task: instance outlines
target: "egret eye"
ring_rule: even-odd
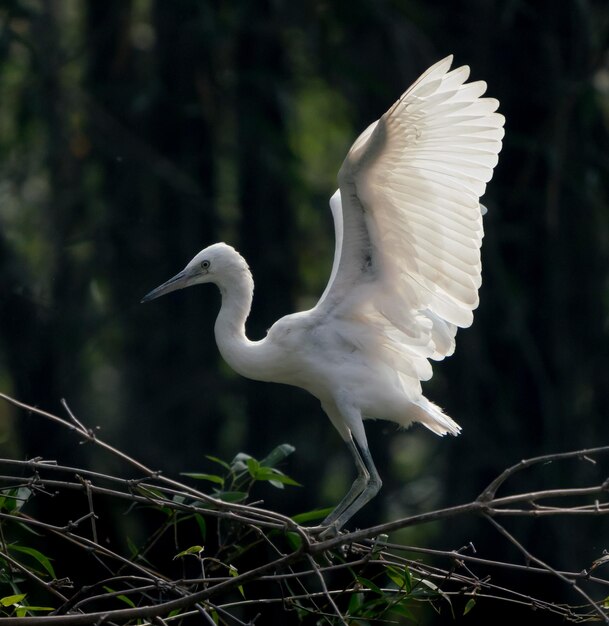
[[[205,270],[209,268],[210,266],[210,262],[207,260],[205,260],[200,263],[200,267]]]

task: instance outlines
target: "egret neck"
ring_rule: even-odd
[[[215,338],[221,355],[231,368],[245,377],[260,380],[266,380],[261,376],[265,368],[261,358],[261,342],[253,342],[248,339],[245,332],[245,322],[250,312],[253,298],[254,284],[251,273],[244,259],[235,251],[242,262],[231,268],[230,272],[215,281],[221,293],[222,303],[214,326]]]

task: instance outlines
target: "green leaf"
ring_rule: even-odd
[[[328,515],[335,509],[332,507],[328,507],[326,508],[313,510],[295,515],[291,518],[295,523],[302,524],[315,520],[324,519]]]
[[[260,467],[257,472],[255,478],[260,481],[274,481],[278,483],[301,487],[302,485],[279,470],[268,467]]]
[[[437,591],[439,588],[436,584],[429,580],[421,577],[420,582],[425,585],[431,589],[435,591]]]
[[[131,558],[134,558],[139,553],[139,549],[136,544],[132,541],[130,537],[127,536],[126,539],[128,548],[129,548],[131,554]]]
[[[376,622],[377,620],[383,622],[389,620],[381,620],[378,618],[388,610],[388,604],[389,600],[385,598],[380,597],[374,600],[366,602],[360,610],[360,617],[363,618],[372,620]]]
[[[224,486],[225,479],[217,475],[210,474],[204,473],[198,473],[182,472],[181,475],[192,478],[198,480],[204,480],[212,482],[221,486]]]
[[[250,457],[246,461],[247,468],[250,474],[254,479],[258,479],[258,472],[260,468],[259,462],[255,459]]]
[[[394,584],[400,589],[404,589],[406,585],[405,579],[401,572],[399,572],[395,567],[387,566],[386,571],[387,575]]]
[[[412,611],[406,606],[405,607],[405,602],[400,602],[389,607],[388,612],[393,613],[405,618],[415,623],[419,622],[416,617]]]
[[[133,608],[137,608],[136,607],[135,603],[127,596],[122,594],[116,596],[117,599],[123,602],[129,606]]]
[[[448,603],[451,608],[451,612],[453,611],[451,597],[443,591],[434,583],[427,579],[423,578],[415,578],[416,581],[422,583],[413,590],[413,595],[420,596],[428,596],[435,595],[440,596]],[[424,589],[425,586],[428,589]]]
[[[413,585],[412,581],[412,577],[409,569],[405,565],[404,570],[405,588],[408,594],[409,592],[409,595],[412,591]]]
[[[236,577],[238,576],[238,572],[237,568],[232,565],[229,565],[229,573],[231,577]],[[242,585],[238,585],[237,587],[240,593],[245,600],[245,596],[244,592],[243,587]]]
[[[53,611],[56,609],[53,607],[31,606],[27,605],[22,605],[18,608],[26,610],[25,611],[29,612],[46,612]]]
[[[382,558],[382,551],[386,546],[388,539],[388,534],[381,533],[374,539],[374,543],[372,547],[371,553],[371,557],[375,560]]]
[[[372,581],[366,578],[360,576],[356,576],[356,580],[361,584],[366,587],[370,590],[380,595],[384,595],[381,589]]]
[[[295,447],[289,444],[285,443],[278,446],[271,451],[265,458],[260,461],[260,465],[266,467],[273,467],[282,461],[290,455],[295,451]]]
[[[195,545],[188,548],[177,554],[173,558],[173,560],[189,555],[196,555],[197,557],[204,551],[204,547],[199,545]]]
[[[201,535],[202,538],[205,542],[206,536],[206,524],[205,519],[198,513],[194,515],[194,518],[199,528]]]
[[[121,594],[119,595],[114,596],[129,606],[136,609],[136,605],[128,596]],[[107,586],[103,586],[103,589],[109,593],[115,593],[116,590],[113,589]]]
[[[302,538],[297,532],[289,531],[285,533],[286,539],[290,545],[293,550],[299,550],[302,545]]]
[[[17,594],[15,595],[6,596],[0,599],[0,606],[7,607],[12,606],[22,601],[26,596],[26,594]]]
[[[391,566],[387,566],[386,569],[387,576],[396,584],[399,589],[402,589],[409,593],[412,591],[412,579],[409,571],[406,566],[402,572],[395,567]]]
[[[35,559],[46,571],[52,578],[56,578],[56,574],[52,565],[49,558],[39,551],[35,549],[30,547],[13,544],[8,546],[10,550],[20,552],[28,555]]]
[[[351,616],[357,615],[364,603],[364,594],[360,592],[355,592],[357,593],[352,593],[349,601],[348,608],[348,614]]]
[[[30,488],[24,487],[6,489],[1,491],[2,495],[0,498],[0,510],[4,510],[10,513],[17,512],[22,508],[29,498],[32,492]]]
[[[225,502],[240,502],[246,499],[248,494],[242,491],[223,491],[215,494],[214,497]]]
[[[23,530],[35,536],[39,537],[43,536],[42,534],[36,531],[31,527],[28,525],[21,522],[17,522],[17,525]]]
[[[216,457],[210,455],[206,455],[206,458],[216,463],[221,465],[223,467],[228,470],[230,470],[230,464],[225,461]]]
[[[234,458],[230,465],[230,470],[234,472],[238,472],[242,471],[247,470],[247,460],[253,458],[249,455],[240,451]]]
[[[136,489],[139,493],[145,497],[150,498],[154,498],[162,500],[166,500],[166,496],[159,490],[155,488],[141,484],[136,485]]]
[[[31,489],[27,487],[19,487],[17,491],[17,498],[15,501],[15,506],[14,510],[18,511],[22,509],[22,508],[26,503],[29,499],[32,493]]]
[[[473,609],[476,604],[476,600],[472,596],[468,601],[465,606],[464,610],[463,615],[466,615]]]

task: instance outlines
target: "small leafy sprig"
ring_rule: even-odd
[[[248,499],[251,490],[256,482],[267,482],[276,488],[283,489],[285,485],[301,487],[300,483],[288,476],[276,467],[280,463],[293,453],[295,449],[292,445],[285,443],[276,447],[265,457],[261,460],[257,460],[252,456],[243,452],[237,454],[230,463],[216,457],[207,455],[207,459],[223,468],[223,472],[219,474],[192,472],[185,472],[180,475],[199,480],[207,481],[215,484],[213,496],[225,502],[242,502]]]

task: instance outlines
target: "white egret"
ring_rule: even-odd
[[[338,530],[363,506],[378,493],[382,483],[368,448],[363,419],[382,418],[406,427],[417,421],[438,435],[460,433],[460,426],[422,394],[421,383],[433,376],[429,359],[440,360],[454,352],[456,328],[470,326],[481,282],[480,247],[483,233],[480,199],[497,163],[503,135],[504,117],[496,112],[498,100],[480,97],[487,90],[484,81],[467,83],[469,68],[465,66],[450,71],[452,55],[430,67],[379,120],[373,123],[355,140],[338,174],[339,188],[330,200],[336,237],[334,261],[328,285],[314,309],[285,316],[276,322],[261,341],[250,341],[245,335],[245,322],[251,307],[254,285],[247,263],[229,244],[216,243],[199,252],[181,272],[145,296],[143,302],[197,283],[216,283],[223,299],[215,325],[215,340],[224,359],[237,373],[255,380],[279,382],[301,387],[315,396],[351,451],[359,474],[345,497],[324,522],[330,533]]]

